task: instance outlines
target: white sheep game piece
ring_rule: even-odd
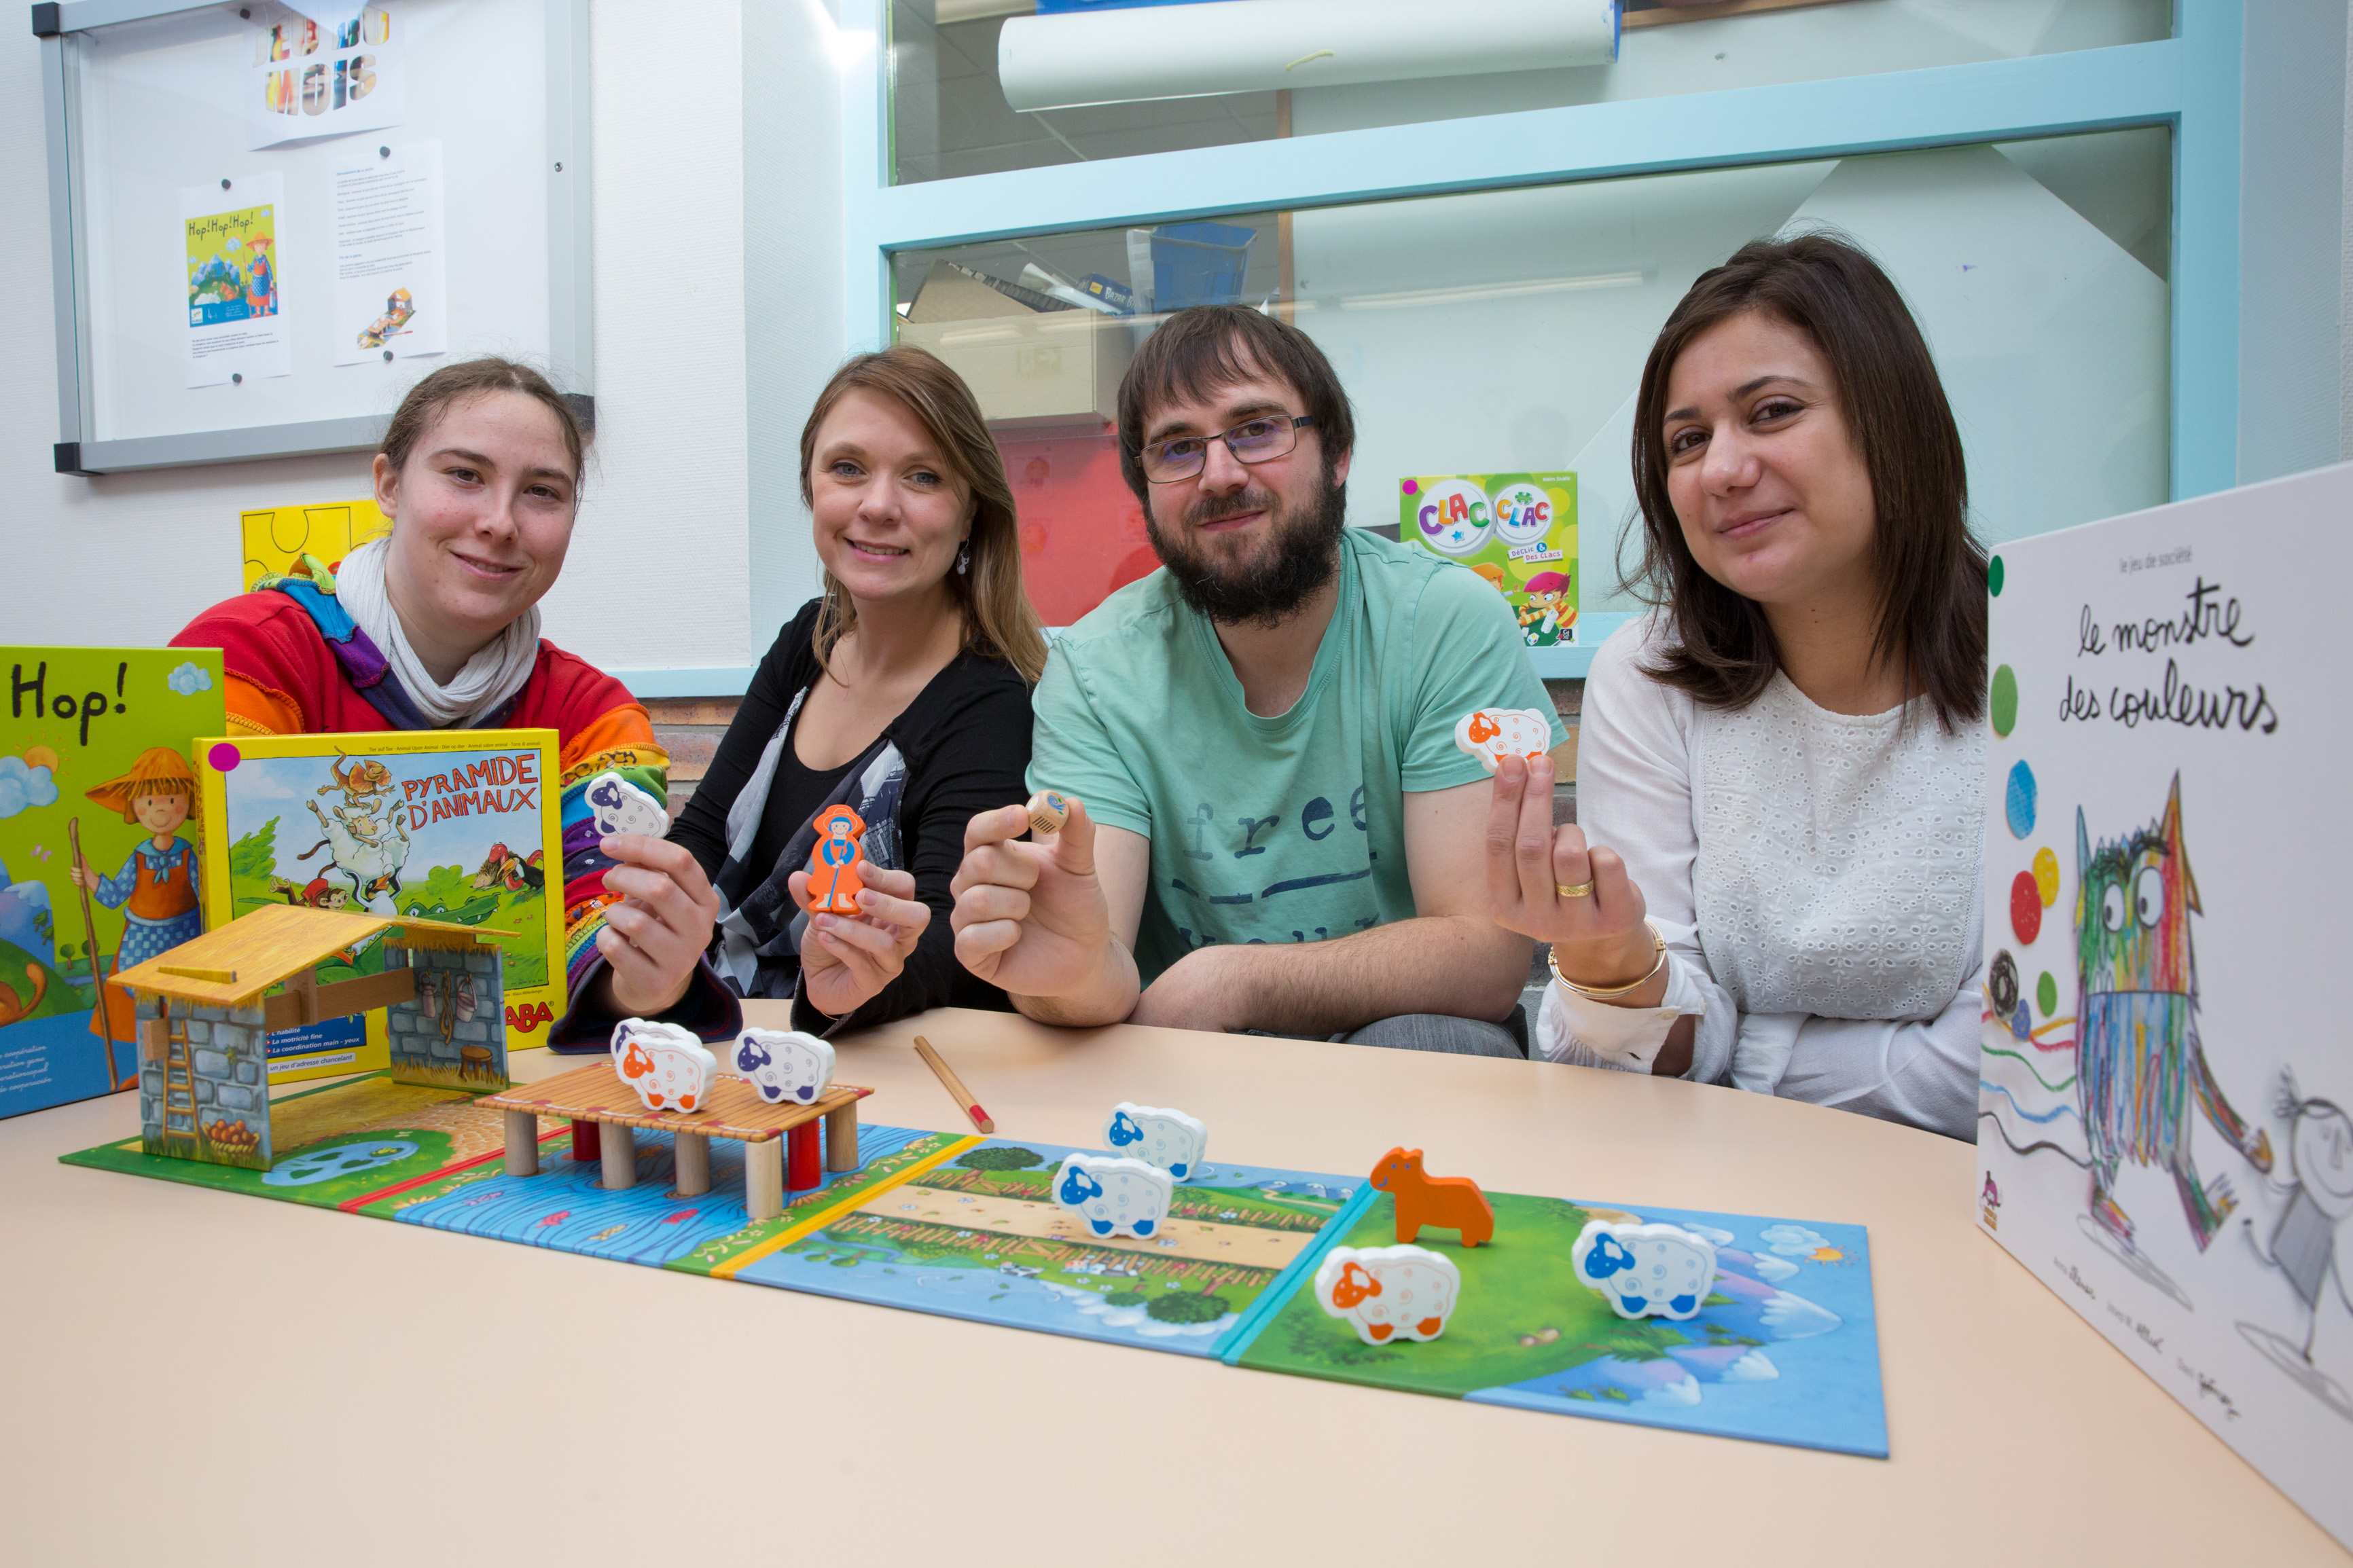
[[[649,1110],[691,1110],[706,1104],[718,1067],[717,1058],[693,1033],[679,1026],[633,1017],[623,1020],[614,1030],[610,1048],[617,1074]]]
[[[799,1031],[777,1031],[746,1027],[728,1051],[728,1069],[749,1083],[766,1103],[776,1104],[789,1100],[806,1106],[823,1097],[831,1084],[836,1064],[836,1051],[829,1042]]]
[[[1104,1128],[1104,1146],[1114,1153],[1135,1159],[1166,1171],[1176,1183],[1187,1181],[1199,1168],[1206,1153],[1206,1125],[1198,1119],[1178,1110],[1121,1102],[1113,1108]]]
[[[1433,1341],[1442,1334],[1461,1295],[1460,1269],[1450,1258],[1412,1244],[1373,1248],[1335,1247],[1319,1267],[1314,1281],[1315,1300],[1327,1314],[1348,1321],[1364,1344],[1376,1345],[1402,1341]]]
[[[1141,1160],[1074,1153],[1067,1157],[1056,1173],[1051,1189],[1056,1204],[1082,1219],[1096,1237],[1123,1235],[1147,1240],[1160,1230],[1172,1203],[1174,1182],[1168,1173]]]
[[[1631,1321],[1651,1316],[1681,1321],[1695,1317],[1710,1292],[1716,1271],[1715,1250],[1706,1240],[1687,1229],[1669,1224],[1639,1224],[1598,1220],[1588,1221],[1572,1248],[1571,1262],[1579,1280],[1604,1295],[1619,1316]]]
[[[615,771],[608,770],[591,778],[583,793],[600,835],[638,834],[659,838],[667,835],[671,825],[663,803]]]
[[[1487,773],[1493,774],[1502,757],[1514,754],[1530,760],[1547,752],[1551,745],[1551,717],[1538,710],[1482,709],[1464,716],[1455,727],[1455,744],[1459,750],[1480,760]]]

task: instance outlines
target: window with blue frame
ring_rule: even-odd
[[[1219,81],[1169,81],[1187,95],[1029,109],[1039,90],[999,75],[1008,25],[1069,54],[1044,98],[1090,97],[1125,90],[1111,61],[1095,73],[1103,83],[1089,92],[1087,13],[1120,8],[1149,12],[1132,26],[1166,45],[1204,34],[1217,40],[1208,54],[1234,62],[1246,53],[1245,21],[1166,0],[889,0],[892,180],[909,183],[1359,129],[2012,58],[2167,38],[2172,31],[2172,0],[1781,0],[1727,16],[1642,0],[1627,5],[1615,61],[1273,89],[1217,90]],[[1461,26],[1464,8],[1431,5],[1439,26]],[[1511,39],[1504,36],[1493,62],[1509,64]],[[1580,0],[1561,0],[1552,9],[1567,14]]]
[[[1025,565],[1041,616],[1062,626],[1156,564],[1119,472],[1112,425],[1118,378],[1134,347],[1171,309],[1234,301],[1282,312],[1320,342],[1358,410],[1350,522],[1390,529],[1450,556],[1474,542],[1440,531],[1413,498],[1449,476],[1576,475],[1559,489],[1582,569],[1564,572],[1543,552],[1480,553],[1518,600],[1535,581],[1573,578],[1583,626],[1566,646],[1588,647],[1630,608],[1615,594],[1617,541],[1630,515],[1630,406],[1645,353],[1671,308],[1698,275],[1757,237],[1824,227],[1852,237],[1888,267],[1928,333],[1966,436],[1978,528],[1994,541],[2157,504],[2168,496],[2168,271],[2171,161],[2168,132],[2147,128],[2033,141],[1527,187],[905,250],[892,257],[900,338],[937,352],[973,384],[997,436],[1022,505]]]
[[[2235,482],[2239,0],[1747,0],[1742,13],[1649,26],[1631,7],[1615,63],[1185,98],[1038,113],[1011,108],[991,62],[1006,25],[1083,0],[843,0],[843,24],[890,43],[883,68],[847,82],[849,346],[898,339],[929,345],[967,374],[993,421],[1020,498],[1028,563],[1047,622],[1063,625],[1152,563],[1107,434],[1118,377],[1136,344],[1171,308],[1214,297],[1283,312],[1324,346],[1357,403],[1360,437],[1349,521],[1385,529],[1418,526],[1407,487],[1437,476],[1575,475],[1579,565],[1577,635],[1532,651],[1545,674],[1575,675],[1629,605],[1615,596],[1615,549],[1628,513],[1628,407],[1648,342],[1690,280],[1750,237],[1820,225],[1850,233],[1889,267],[1928,332],[1964,426],[1977,527],[1996,542]],[[1159,5],[1167,25],[1210,28],[1226,0]]]

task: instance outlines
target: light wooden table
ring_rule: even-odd
[[[1213,1157],[1354,1172],[1400,1141],[1496,1190],[1860,1223],[1870,1226],[1892,1456],[1883,1462],[1377,1391],[660,1271],[57,1164],[56,1155],[138,1131],[129,1095],[0,1122],[0,1563],[124,1563],[560,1564],[702,1559],[856,1564],[904,1558],[970,1563],[1725,1561],[1750,1563],[2346,1564],[2337,1546],[1973,1226],[1971,1150],[1924,1133],[1732,1091],[1555,1067],[1140,1028],[1058,1033],[1008,1016],[942,1011],[840,1045],[841,1077],[875,1087],[869,1121],[962,1132],[963,1118],[907,1044],[920,1028],[1011,1137],[1090,1146],[1114,1100],[1182,1106],[1208,1122]],[[606,1441],[617,1396],[638,1415],[627,1453]],[[577,1063],[529,1050],[512,1058],[526,1080]],[[1159,1453],[1156,1470],[1103,1460],[1126,1443]],[[674,1369],[615,1378],[648,1345]],[[520,1421],[512,1390],[538,1391]]]

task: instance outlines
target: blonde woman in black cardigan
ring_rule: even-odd
[[[670,836],[693,856],[717,922],[710,957],[724,980],[746,997],[792,997],[796,1027],[823,1036],[938,1005],[1006,1007],[1004,995],[957,963],[946,917],[965,823],[978,812],[1023,799],[1030,736],[1029,690],[1044,667],[1045,643],[1022,588],[1017,519],[1010,488],[977,405],[959,377],[934,356],[904,344],[850,360],[822,392],[803,433],[801,476],[827,590],[786,627],[764,659],[712,765]],[[819,812],[843,804],[863,819],[858,916],[807,913],[807,871]]]

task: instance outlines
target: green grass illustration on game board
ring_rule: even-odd
[[[467,1091],[394,1083],[382,1074],[374,1075],[278,1099],[272,1102],[273,1134],[280,1150],[269,1173],[147,1154],[137,1138],[64,1156],[67,1163],[328,1208],[498,1149],[503,1131],[498,1112],[475,1110]]]
[[[1340,1200],[1231,1185],[1177,1185],[1167,1216],[1171,1224],[1160,1243],[1036,1233],[1070,1221],[1051,1197],[1056,1160],[1020,1145],[997,1144],[975,1149],[789,1246],[776,1259],[892,1275],[903,1264],[968,1272],[972,1279],[1005,1279],[1093,1293],[1091,1299],[1117,1313],[1139,1309],[1147,1321],[1168,1328],[1214,1323],[1244,1310],[1341,1209]],[[1219,1236],[1248,1247],[1250,1236],[1283,1238],[1271,1267],[1219,1257]],[[1170,1252],[1182,1237],[1206,1233],[1213,1239]],[[1001,1301],[1014,1290],[976,1297],[979,1306]],[[999,1226],[963,1221],[1004,1215]],[[898,1293],[878,1279],[875,1288],[888,1300]],[[779,1283],[797,1277],[768,1272],[762,1279]]]
[[[1377,1346],[1362,1343],[1347,1322],[1326,1314],[1309,1288],[1293,1294],[1240,1359],[1243,1366],[1460,1395],[1558,1373],[1603,1356],[1636,1363],[1666,1358],[1670,1347],[1715,1342],[1659,1320],[1620,1320],[1601,1297],[1575,1278],[1570,1251],[1589,1214],[1566,1200],[1490,1192],[1496,1218],[1496,1239],[1474,1248],[1462,1248],[1451,1230],[1426,1230],[1417,1242],[1454,1261],[1462,1277],[1462,1295],[1441,1340]],[[1341,1243],[1356,1248],[1396,1245],[1393,1199],[1377,1198]]]

